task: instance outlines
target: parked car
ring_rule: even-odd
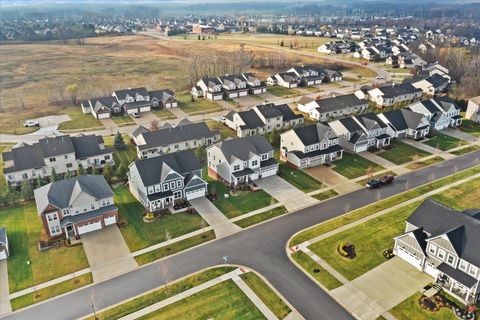
[[[38,121],[32,120],[25,120],[24,123],[24,127],[38,127],[40,126]]]
[[[394,180],[394,176],[392,175],[386,175],[382,177],[381,176],[380,180],[382,183],[383,184],[389,184],[393,182]]]
[[[371,180],[367,181],[366,186],[369,189],[374,189],[378,188],[382,186],[382,182],[378,179],[369,179]]]
[[[224,124],[225,124],[226,120],[226,118],[222,116],[222,117],[219,118],[219,121]]]
[[[133,116],[131,117],[138,118],[140,117],[140,114],[137,112],[133,112],[131,115]]]
[[[385,79],[383,76],[380,75],[376,76],[377,81],[378,80],[382,80]]]

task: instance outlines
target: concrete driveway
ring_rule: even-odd
[[[293,186],[283,179],[276,175],[274,176],[268,177],[261,179],[255,181],[255,185],[256,184],[265,191],[278,201],[284,204],[288,211],[297,210],[305,207],[310,206],[318,202],[319,201],[307,195],[302,191]]]
[[[467,133],[461,131],[457,129],[451,128],[447,128],[442,131],[442,133],[458,139],[468,141],[466,142],[474,143],[478,141],[479,139]]]
[[[131,254],[125,242],[117,225],[113,225],[101,230],[88,233],[82,236],[82,242],[92,273],[94,282],[100,282],[120,275],[136,269],[138,266]]]
[[[348,283],[330,292],[355,315],[362,320],[374,320],[380,315],[389,310],[434,280],[428,275],[418,270],[398,257],[395,257]]]
[[[0,289],[0,317],[6,314],[11,312],[12,310],[9,298],[9,286],[8,277],[7,260],[0,260],[0,284],[1,282]]]
[[[360,185],[354,182],[339,174],[330,168],[322,165],[310,168],[304,170],[305,172],[314,178],[326,185],[333,188],[334,190],[340,194],[348,193],[362,188]]]
[[[147,128],[149,127],[151,122],[153,121],[157,121],[160,123],[161,123],[160,119],[152,112],[150,111],[146,111],[148,112],[142,112],[140,113],[140,117],[136,118],[132,117],[136,124],[146,126]]]
[[[263,94],[256,95],[262,99],[262,100],[256,98],[250,95],[247,96],[234,99],[233,100],[239,104],[244,107],[252,107],[263,103],[264,98],[265,100],[265,95]]]

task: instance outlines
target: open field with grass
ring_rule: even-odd
[[[430,155],[430,153],[419,149],[407,144],[398,141],[392,142],[392,148],[387,150],[382,151],[377,153],[377,155],[395,164],[400,165],[404,163],[419,159]]]
[[[286,164],[282,162],[279,166],[279,176],[294,186],[306,193],[320,189],[324,186],[322,183],[306,173],[299,169],[293,169]]]
[[[336,161],[332,163],[333,170],[347,178],[352,179],[360,177],[366,175],[369,169],[373,172],[379,171],[384,169],[383,167],[360,156],[355,154],[344,152],[342,159]]]
[[[471,135],[478,137],[480,137],[480,124],[474,122],[470,120],[464,119],[463,118],[461,126],[458,129]]]
[[[237,221],[235,224],[243,228],[245,228],[273,218],[287,213],[288,212],[285,206],[280,206],[257,214],[253,216]]]
[[[60,114],[67,114],[70,118],[70,120],[65,122],[60,123],[57,130],[66,131],[77,131],[85,129],[95,130],[104,129],[102,122],[94,117],[90,114],[84,114],[81,108],[77,106],[73,106],[71,107],[67,107],[60,111]]]
[[[127,125],[131,125],[135,124],[135,122],[131,116],[117,116],[111,118],[115,124],[116,124],[120,126]]]
[[[314,198],[320,201],[322,201],[326,200],[330,198],[339,195],[337,194],[339,193],[332,189],[325,191],[318,194],[311,196]]]
[[[436,148],[440,150],[445,151],[467,144],[467,142],[441,133],[436,133],[435,136],[428,140],[424,142],[423,143],[432,147]]]
[[[168,285],[168,288],[163,287],[141,296],[135,298],[129,301],[106,310],[97,313],[97,320],[109,320],[118,319],[155,303],[176,295],[182,292],[204,283],[234,270],[234,267],[220,267],[216,268],[210,269],[197,273],[186,278],[175,282]],[[94,320],[93,316],[89,318],[89,320]]]
[[[437,194],[432,197],[450,207],[460,211],[470,208],[476,208],[480,207],[480,179],[475,179],[469,182],[449,189],[441,193]]]
[[[7,230],[10,250],[10,256],[8,260],[9,288],[12,293],[65,275],[88,267],[88,262],[84,253],[83,246],[63,247],[52,249],[42,252],[38,251],[37,241],[41,239],[43,230],[41,222],[38,216],[34,202],[29,202],[13,207],[0,208],[0,226],[6,226]]]
[[[113,148],[114,139],[114,135],[104,137],[104,142],[105,146],[113,149],[113,158],[115,162],[114,169],[117,169],[121,164],[127,169],[130,164],[137,159],[136,146],[130,142],[130,137],[127,135],[123,135],[123,139],[125,143],[126,148],[123,150],[118,150]],[[117,177],[117,178],[126,180],[126,176],[122,177]]]
[[[188,214],[184,213],[168,214],[156,219],[153,223],[144,223],[142,219],[145,208],[136,200],[126,187],[119,187],[113,190],[115,195],[114,201],[119,210],[120,220],[127,222],[126,226],[120,228],[122,234],[129,248],[132,252],[167,240],[167,236],[174,238],[197,230],[202,227],[202,218],[197,214]]]

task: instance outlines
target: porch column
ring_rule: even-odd
[[[66,235],[67,239],[69,239],[69,235],[67,230],[67,226],[64,227],[64,232]]]
[[[450,289],[451,293],[453,290],[454,281],[452,278],[451,281],[452,279]]]
[[[468,304],[468,300],[470,296],[470,290],[467,290],[466,297],[465,296],[465,300]]]

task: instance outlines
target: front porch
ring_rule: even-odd
[[[478,301],[479,295],[477,288],[478,286],[478,280],[459,270],[457,270],[443,263],[437,267],[439,271],[434,283],[440,285],[444,290],[450,294],[455,298],[463,303],[467,305]]]

